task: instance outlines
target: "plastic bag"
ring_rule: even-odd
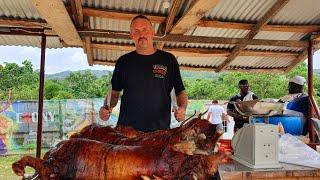
[[[302,141],[295,137],[290,134],[285,134],[280,137],[279,142],[279,161],[285,163],[294,164],[298,165],[311,167],[320,168],[320,153],[317,152],[302,142]]]

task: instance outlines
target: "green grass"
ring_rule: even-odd
[[[26,155],[8,155],[6,156],[0,156],[0,180],[15,180],[22,179],[22,177],[15,175],[13,171],[12,170],[12,164],[17,161],[22,157]],[[15,154],[17,153],[22,154],[29,154],[30,152],[30,156],[35,156],[35,151],[16,151]],[[30,175],[34,174],[34,169],[30,167],[25,168],[26,174]],[[48,151],[48,149],[42,149],[41,151],[43,157],[44,153]],[[14,152],[9,152],[12,153]]]

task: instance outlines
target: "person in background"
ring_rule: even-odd
[[[137,130],[146,132],[170,128],[171,116],[171,103],[170,92],[174,87],[177,101],[177,107],[173,109],[175,118],[179,121],[184,120],[188,99],[181,77],[178,62],[174,55],[164,51],[155,49],[153,45],[153,39],[155,35],[155,31],[150,21],[146,16],[138,15],[132,19],[130,27],[130,36],[134,43],[136,50],[122,56],[117,60],[111,81],[112,89],[110,101],[100,108],[99,116],[103,120],[108,120],[113,109],[116,105],[121,91],[124,91],[121,97],[120,112],[117,125],[131,126]]]
[[[248,80],[244,79],[242,80],[240,80],[238,84],[239,89],[239,93],[231,98],[230,101],[227,106],[227,114],[232,117],[233,117],[235,122],[234,131],[236,131],[241,128],[242,128],[245,123],[248,123],[249,120],[247,116],[243,116],[238,112],[236,110],[234,104],[230,103],[231,102],[244,101],[248,101],[252,100],[259,99],[254,93],[250,91],[250,87],[248,83]]]
[[[219,105],[217,100],[213,100],[211,105],[210,106],[208,110],[207,120],[211,123],[217,125],[217,129],[222,130],[223,130],[223,120],[225,120],[227,115],[225,109],[220,105]]]
[[[300,76],[296,75],[298,76],[295,76],[289,80],[288,88],[289,94],[281,98],[280,98],[279,102],[284,102],[285,104],[285,109],[283,113],[284,114],[298,116],[302,118],[303,122],[303,135],[306,135],[308,131],[308,127],[306,122],[308,111],[308,96],[304,91],[304,86],[306,82],[306,80],[304,77]]]

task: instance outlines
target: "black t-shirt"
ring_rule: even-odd
[[[141,55],[134,51],[124,55],[119,58],[116,64],[112,79],[112,89],[118,91],[124,90],[121,99],[120,112],[117,124],[131,126],[136,129],[142,131],[151,131],[170,128],[171,110],[171,100],[170,93],[174,87],[177,95],[179,93],[185,89],[181,77],[178,63],[176,59],[172,54],[159,50],[157,50],[153,55]]]
[[[249,123],[241,119],[235,118],[234,117],[235,124],[234,129],[237,130],[241,128],[242,128],[245,123]],[[234,96],[230,99],[230,102],[234,102],[238,100],[244,101],[243,100],[245,96],[242,96],[236,95]],[[236,111],[234,104],[228,103],[227,108],[228,110],[232,110],[236,113],[239,114],[238,111]],[[257,97],[254,93],[252,96],[252,98],[253,100],[258,99],[258,95]]]

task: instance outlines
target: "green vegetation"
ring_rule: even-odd
[[[35,156],[35,150],[31,151],[22,151],[20,150],[13,153],[18,154],[20,155],[18,155],[0,156],[0,179],[3,180],[16,180],[21,179],[21,177],[14,174],[14,173],[12,170],[12,164],[17,161],[21,158],[27,154],[33,156]],[[30,167],[28,167],[24,170],[26,170],[26,175],[29,176],[33,175],[35,170]],[[48,149],[42,149],[41,151],[43,157],[44,153],[48,151]]]
[[[205,99],[212,99],[227,100],[232,96],[238,92],[237,85],[238,81],[242,79],[248,79],[251,86],[252,91],[256,93],[260,98],[279,98],[287,93],[287,85],[290,78],[297,75],[307,76],[307,67],[305,63],[302,63],[289,73],[285,74],[276,73],[268,74],[230,73],[199,72],[183,71],[181,72],[189,98],[194,100]],[[61,99],[76,99],[97,98],[104,97],[109,86],[112,72],[108,71],[91,71],[90,70],[73,72],[68,71],[50,75],[45,82],[45,91],[44,95],[46,100]],[[13,100],[34,100],[38,98],[38,92],[39,80],[38,71],[34,71],[31,62],[26,59],[21,67],[14,63],[7,63],[3,66],[0,66],[0,99],[6,99],[8,89],[12,89],[13,93]],[[320,88],[318,79],[315,75],[314,84],[316,98],[320,100]]]

